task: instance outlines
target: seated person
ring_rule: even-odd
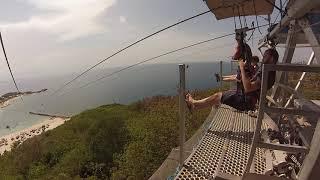
[[[245,111],[251,110],[255,110],[255,105],[260,95],[260,90],[262,75],[262,71],[260,70],[256,72],[253,78],[249,79],[245,71],[245,62],[239,59],[239,65],[241,73],[241,79],[244,90],[242,91],[236,91],[234,90],[216,93],[206,98],[200,100],[196,100],[189,94],[186,95],[186,102],[190,110],[204,108],[212,106],[216,106],[221,104],[226,104],[238,110]],[[265,64],[276,64],[278,60],[279,56],[278,52],[274,49],[270,48],[265,51],[263,56],[262,63]],[[268,90],[272,87],[275,81],[275,71],[270,71],[268,75]]]
[[[222,76],[222,80],[225,81],[234,81],[241,82],[241,77],[239,72],[239,75],[236,74],[232,75]],[[253,69],[254,73],[258,71],[259,67],[259,65],[257,64],[259,61],[259,57],[257,56],[252,56],[252,60],[251,65]]]
[[[233,60],[237,60],[244,57],[245,56],[243,52],[244,52],[243,48],[245,48],[245,51],[249,53],[246,54],[250,57],[247,57],[253,59],[250,46],[246,43],[245,42],[244,46],[241,46],[240,39],[235,39],[237,40],[237,44],[234,55],[232,57]],[[241,82],[241,76],[239,71],[238,70],[237,74],[222,76],[222,80],[219,74],[215,74],[217,82],[221,81],[219,80],[226,81],[235,81],[239,83]],[[253,56],[257,58],[259,57],[255,56]],[[258,60],[259,62],[259,59]]]

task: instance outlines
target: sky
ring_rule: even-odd
[[[90,66],[98,62],[123,47],[149,34],[183,19],[207,10],[208,8],[203,0],[100,0],[8,0],[2,1],[0,15],[0,28],[10,63],[17,79],[42,77],[69,74],[78,74]],[[217,21],[212,13],[209,13],[159,34],[133,47],[104,63],[98,68],[104,68],[120,66],[126,66],[171,50],[204,40],[225,34],[234,32],[234,21],[230,19]],[[229,37],[158,59],[155,63],[176,63],[205,61],[210,62],[225,60],[232,54],[234,47],[234,37]],[[0,52],[0,81],[11,81],[9,73],[2,54]],[[254,41],[249,43],[256,45],[261,34],[255,31],[254,36]],[[268,23],[260,17],[258,23],[263,24]],[[273,19],[278,12],[274,10]],[[248,18],[250,23],[253,19]],[[265,28],[261,28],[264,33]]]

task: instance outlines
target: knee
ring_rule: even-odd
[[[222,96],[222,92],[218,92],[214,94],[213,93],[212,98],[216,101],[220,101],[220,100]]]
[[[218,92],[213,95],[217,98],[221,98],[222,94],[222,92]]]

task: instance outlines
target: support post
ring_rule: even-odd
[[[221,77],[220,82],[220,89],[222,89],[223,81],[222,82],[223,68],[223,61],[220,61],[220,79]]]
[[[296,25],[296,21],[294,20],[293,19],[290,23],[286,43],[286,47],[283,58],[282,63],[291,63],[293,55],[295,50],[296,42],[296,36],[295,38],[296,31],[295,33]],[[280,83],[286,82],[287,72],[278,72],[276,81]],[[280,95],[280,88],[279,88],[276,86],[275,86],[272,93],[271,97],[277,102],[277,100]],[[280,104],[282,104],[281,102]]]
[[[313,138],[312,138],[310,150],[303,162],[303,164],[301,170],[299,171],[298,178],[300,180],[316,179],[320,176],[318,176],[319,168],[320,146],[320,118],[318,118],[318,119],[315,131],[314,132]],[[317,164],[318,161],[318,166]]]
[[[184,151],[185,133],[185,64],[179,64],[179,73],[180,77],[179,84],[179,138],[180,150],[179,159],[180,169],[183,165],[184,159]]]
[[[266,103],[267,86],[268,80],[268,71],[265,70],[265,65],[263,65],[262,68],[262,78],[260,98],[259,103],[259,107],[257,121],[254,132],[254,135],[252,141],[249,155],[247,163],[245,170],[245,173],[249,173],[254,157],[258,143],[260,139],[260,133],[262,124],[262,120],[263,120]]]

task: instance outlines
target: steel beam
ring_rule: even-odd
[[[269,96],[266,96],[266,99],[271,103],[277,106],[278,107],[282,106],[278,103],[279,102],[274,101],[274,99]]]
[[[310,176],[312,172],[319,171],[318,169],[314,169],[316,164],[316,162],[319,158],[320,152],[320,121],[318,121],[317,124],[313,137],[311,142],[311,146],[309,152],[303,162],[302,167],[298,175],[298,179],[301,180],[306,180],[310,179]],[[318,167],[319,169],[319,164]]]
[[[293,95],[291,95],[293,99],[293,97],[296,97],[300,99],[304,99],[304,96],[298,92],[293,88],[290,87],[290,86],[279,83],[275,83],[274,86],[276,86],[280,87],[285,90],[289,93]]]
[[[299,24],[302,28],[303,32],[304,32],[307,39],[309,43],[312,47],[312,49],[317,60],[317,64],[320,64],[320,45],[319,41],[318,36],[316,36],[314,32],[312,27],[311,27],[308,19],[307,18],[303,18],[297,22],[299,23]]]
[[[293,55],[295,50],[296,44],[296,40],[295,36],[296,32],[296,21],[294,20],[293,19],[290,23],[289,29],[286,42],[286,47],[283,58],[282,63],[291,63]],[[287,72],[278,72],[277,75],[276,82],[280,83],[287,82]],[[275,85],[271,96],[276,102],[281,93],[281,89],[280,89],[276,86]]]
[[[284,28],[289,24],[291,20],[295,19],[300,18],[310,11],[315,8],[320,7],[320,1],[318,0],[295,0],[290,6],[286,14],[275,28],[266,36],[259,42],[261,42],[259,46],[259,49],[267,44],[266,40],[274,37]]]
[[[179,87],[179,134],[180,150],[179,159],[180,167],[182,167],[184,160],[184,151],[185,133],[185,105],[186,107],[185,102],[185,64],[179,64],[179,72],[180,76]]]
[[[264,115],[264,111],[266,104],[266,95],[267,91],[268,75],[268,71],[265,70],[265,65],[262,65],[262,80],[260,98],[259,103],[259,107],[257,121],[255,128],[254,133],[253,139],[251,145],[250,152],[246,166],[245,173],[249,173],[256,149],[260,138],[260,134],[262,122]]]
[[[272,107],[266,107],[264,108],[265,112],[281,114],[288,114],[297,115],[308,116],[312,116],[318,114],[320,117],[320,112],[313,111],[309,111],[297,109],[288,108]]]
[[[285,71],[302,72],[308,72],[319,73],[320,71],[320,65],[310,65],[308,66],[300,64],[275,64],[277,65],[269,64],[265,64],[265,70],[272,71]]]
[[[306,153],[308,152],[308,148],[303,146],[298,146],[282,144],[276,144],[265,142],[260,142],[259,144],[258,142],[258,147],[268,149],[284,151],[289,152],[294,152],[294,153],[298,152],[302,153]]]
[[[301,83],[303,80],[306,74],[306,72],[303,72],[296,85],[294,89],[294,92],[297,93],[297,92],[300,87]],[[311,65],[314,59],[314,53],[313,51],[307,63],[307,65]],[[285,108],[289,106],[294,96],[293,93],[289,98],[287,102],[284,107],[285,107]]]

